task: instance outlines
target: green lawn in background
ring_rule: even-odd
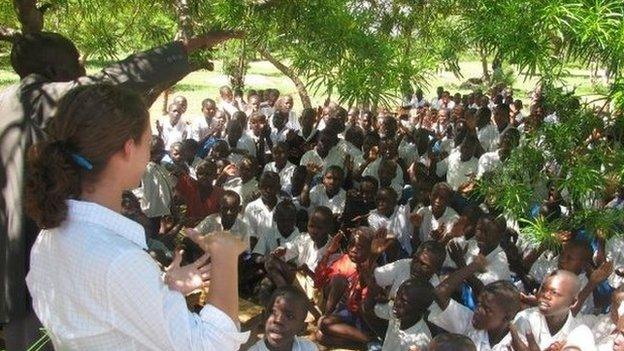
[[[216,62],[214,71],[198,71],[190,74],[176,85],[174,95],[185,95],[189,102],[189,109],[187,115],[191,116],[200,114],[201,101],[205,98],[218,98],[218,87],[229,84],[228,77],[222,74],[220,62]],[[268,62],[264,61],[252,62],[246,78],[246,89],[252,89],[278,88],[283,94],[292,94],[295,99],[295,110],[301,110],[299,98],[292,82]],[[452,93],[459,92],[467,94],[468,90],[459,90],[460,84],[470,78],[479,77],[482,71],[480,62],[474,61],[467,61],[460,64],[463,77],[458,78],[448,71],[433,72],[424,88],[427,98],[431,97],[437,86],[443,86]],[[603,83],[596,86],[591,84],[588,70],[575,67],[569,67],[569,74],[564,80],[569,87],[576,87],[576,92],[589,102],[596,97],[596,91],[606,91],[606,87]],[[525,108],[528,101],[528,94],[534,87],[539,78],[535,77],[525,79],[525,76],[521,75],[516,78],[514,85],[514,96],[525,101]],[[9,67],[3,66],[0,69],[0,88],[16,82],[18,78]],[[161,96],[154,104],[151,109],[152,116],[157,117],[161,115],[163,104]],[[311,94],[313,105],[320,105],[325,100],[325,96]],[[87,70],[91,73],[98,71],[102,66],[89,65]]]

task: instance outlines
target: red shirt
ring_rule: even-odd
[[[187,206],[187,213],[189,217],[196,218],[203,218],[211,214],[218,212],[219,208],[219,202],[223,195],[224,191],[221,187],[213,186],[212,191],[208,197],[202,201],[200,194],[198,182],[186,174],[179,177],[176,187],[178,191],[182,196]]]
[[[328,266],[324,265],[319,265],[315,272],[315,285],[317,289],[321,289],[330,282],[333,277],[343,277],[347,279],[348,285],[346,293],[347,299],[346,304],[349,311],[354,314],[358,314],[359,312],[360,306],[367,293],[367,288],[360,284],[359,273],[357,266],[349,257],[348,254],[344,254]]]

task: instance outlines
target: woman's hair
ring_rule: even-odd
[[[96,181],[111,157],[122,148],[128,139],[140,141],[142,135],[149,124],[149,113],[142,99],[134,93],[109,85],[99,84],[79,87],[70,91],[61,99],[55,116],[51,120],[47,128],[48,139],[32,146],[29,151],[28,160],[28,176],[26,182],[26,211],[38,224],[40,228],[55,228],[63,222],[67,215],[67,207],[66,200],[80,198],[84,183]]]

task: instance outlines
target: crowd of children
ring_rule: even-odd
[[[164,267],[172,260],[176,246],[186,246],[185,259],[190,262],[202,254],[179,234],[181,227],[192,227],[206,235],[223,229],[242,237],[249,246],[240,259],[240,294],[267,306],[264,337],[251,350],[314,350],[318,347],[378,350],[624,350],[624,310],[621,306],[624,263],[621,238],[592,244],[577,233],[559,232],[563,249],[556,253],[517,238],[517,228],[473,195],[476,182],[501,166],[526,135],[543,123],[556,123],[555,111],[547,111],[538,99],[532,102],[528,115],[509,89],[452,95],[441,86],[429,101],[420,89],[396,111],[349,109],[329,101],[325,106],[294,113],[293,98],[273,89],[243,92],[221,87],[219,100],[204,99],[196,117],[183,96],[176,97],[156,126],[151,144],[151,160],[139,188],[126,194],[125,212],[145,226],[151,253]],[[539,215],[562,217],[563,201],[547,198]],[[623,191],[604,202],[621,208]]]

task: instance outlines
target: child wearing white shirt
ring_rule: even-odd
[[[264,171],[270,171],[275,172],[279,174],[282,188],[282,191],[287,192],[291,188],[291,184],[293,176],[296,166],[288,161],[289,150],[289,146],[284,142],[280,142],[275,145],[272,150],[273,159],[274,161],[267,163],[264,167]]]
[[[307,192],[308,187],[304,188],[301,198],[301,204],[308,207],[310,211],[319,206],[325,206],[330,208],[335,215],[341,215],[344,211],[346,200],[346,191],[340,187],[342,187],[344,180],[344,172],[341,167],[333,165],[327,168],[327,169],[324,173],[322,183],[315,186]]]
[[[477,173],[478,159],[475,157],[478,141],[473,135],[467,135],[459,146],[452,151],[448,157],[440,161],[436,165],[436,174],[440,177],[446,176],[447,183],[449,184],[454,191],[460,190],[470,182]]]
[[[287,199],[276,205],[273,217],[275,224],[275,226],[268,231],[267,234],[260,238],[253,251],[254,254],[266,256],[273,252],[278,247],[287,245],[295,242],[301,234],[299,232],[296,226],[297,218],[297,209],[293,202]]]
[[[261,195],[258,199],[253,201],[246,206],[244,212],[244,219],[248,226],[252,251],[258,240],[267,234],[273,226],[273,214],[276,206],[280,200],[278,196],[280,189],[280,183],[278,173],[270,172],[263,173],[259,183],[259,188]]]
[[[306,296],[299,290],[290,286],[285,286],[275,291],[266,309],[268,317],[265,324],[265,330],[264,337],[248,350],[253,351],[266,351],[273,350],[296,351],[314,351],[318,350],[317,346],[312,342],[296,335],[305,332],[308,301]]]
[[[474,312],[450,298],[451,294],[458,288],[464,280],[486,267],[490,263],[481,255],[469,265],[455,272],[445,279],[436,289],[438,307],[434,306],[428,320],[448,332],[466,335],[474,342],[477,351],[506,351],[511,345],[510,325],[515,318],[521,307],[519,290],[509,281],[498,281],[485,285],[478,297],[477,306]]]
[[[141,180],[141,186],[133,191],[134,195],[139,199],[141,205],[141,209],[148,218],[156,218],[157,220],[162,216],[171,214],[170,207],[176,180],[160,163],[165,153],[163,140],[157,136],[152,136],[151,143],[151,158],[148,164]]]
[[[386,187],[379,190],[377,194],[377,208],[371,211],[368,217],[369,226],[376,231],[381,228],[387,229],[389,233],[394,234],[403,252],[396,252],[392,254],[393,258],[400,258],[408,256],[412,254],[412,239],[413,227],[409,220],[410,210],[409,205],[398,205],[398,196],[392,188]]]
[[[226,190],[219,202],[219,212],[210,215],[203,219],[194,229],[204,235],[208,235],[215,232],[228,231],[232,234],[240,238],[245,244],[246,250],[249,250],[249,239],[247,227],[239,215],[242,209],[240,202],[240,196],[232,190]]]
[[[418,233],[420,241],[423,242],[433,239],[438,240],[449,234],[453,226],[460,216],[449,206],[453,192],[447,183],[437,183],[432,188],[430,196],[430,205],[419,209],[410,218],[415,228],[415,233]]]

